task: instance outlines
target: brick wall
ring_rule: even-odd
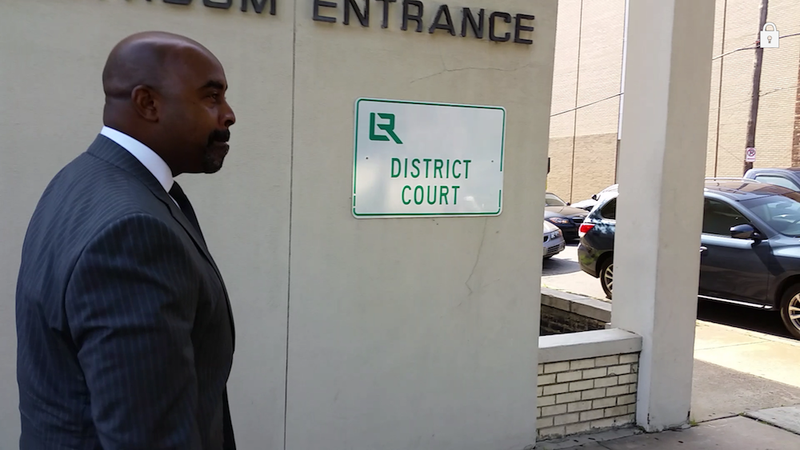
[[[540,336],[566,333],[605,329],[606,321],[597,319],[543,304],[541,307],[540,322]]]
[[[635,422],[636,393],[639,353],[635,352],[616,355],[566,361],[545,363],[538,366],[537,440],[550,439],[591,431],[627,425]]]
[[[573,333],[594,330],[603,330],[611,319],[611,306],[609,302],[542,287],[541,295],[540,336],[546,336],[565,333]]]

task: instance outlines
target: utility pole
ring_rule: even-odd
[[[762,0],[760,11],[760,18],[758,35],[759,37],[758,44],[755,50],[755,57],[753,81],[751,103],[751,107],[748,125],[746,143],[746,148],[755,148],[755,141],[760,93],[760,84],[763,55],[763,49],[760,42],[760,32],[763,30],[767,20],[768,0]],[[753,167],[753,162],[747,162],[745,158],[743,174]]]

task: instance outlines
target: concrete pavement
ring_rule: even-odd
[[[800,378],[796,374],[799,368],[800,342],[709,322],[698,321],[695,331],[695,353],[691,418],[698,422],[733,416],[742,413],[769,408],[800,405]]]
[[[800,436],[764,423],[744,417],[737,416],[704,423],[688,429],[650,434],[639,434],[618,438],[612,435],[608,436],[598,435],[556,442],[545,442],[537,444],[537,450],[636,450],[640,449],[655,450],[782,450],[797,450],[800,446]]]
[[[543,261],[543,270],[542,285],[549,288],[578,294],[601,299],[607,299],[601,287],[599,280],[590,276],[582,271],[579,266],[577,256],[577,244],[573,243],[567,245],[566,249],[559,254],[549,260]]]
[[[800,407],[789,407],[775,408],[752,412],[745,415],[748,417],[765,422],[780,428],[794,433],[800,435]]]

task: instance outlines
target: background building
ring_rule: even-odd
[[[561,0],[559,4],[549,153],[552,160],[547,189],[572,202],[583,200],[616,181],[617,151],[621,110],[626,14],[626,0]],[[755,54],[753,48],[759,36],[760,0],[716,0],[715,29],[706,167],[707,176],[742,176],[743,170]],[[757,158],[754,167],[779,167],[800,166],[800,36],[789,36],[800,32],[800,3],[793,0],[769,0],[767,21],[775,23],[781,36],[779,49],[764,49],[756,139]]]

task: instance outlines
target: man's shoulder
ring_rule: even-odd
[[[93,234],[103,227],[124,217],[139,214],[168,220],[170,215],[168,207],[140,180],[130,173],[88,153],[83,153],[61,169],[47,185],[36,207],[32,221],[32,226],[56,224],[65,232],[71,230]]]
[[[42,200],[53,198],[67,202],[75,201],[84,204],[91,204],[95,202],[116,204],[120,202],[127,203],[139,203],[143,200],[153,196],[148,187],[131,173],[119,167],[88,152],[84,152],[63,167],[49,182],[42,195]]]
[[[60,274],[63,279],[85,249],[92,245],[113,245],[114,239],[126,238],[140,241],[151,235],[173,238],[167,231],[171,226],[171,214],[168,207],[134,176],[85,152],[66,165],[50,182],[38,201],[25,233],[20,271],[21,276],[36,278],[43,269],[56,276]]]

